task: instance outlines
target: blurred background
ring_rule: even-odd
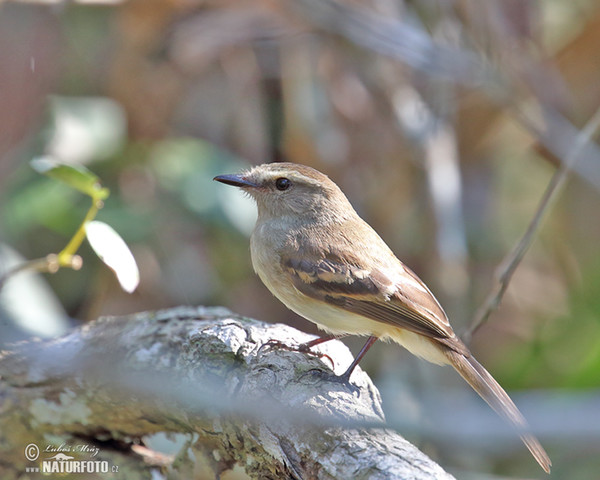
[[[254,221],[254,205],[235,189],[213,182],[212,177],[271,161],[292,161],[316,167],[337,182],[360,214],[430,287],[447,311],[457,333],[465,333],[493,285],[495,269],[525,231],[554,172],[574,156],[578,135],[600,107],[600,5],[592,0],[505,1],[435,0],[256,0],[104,0],[0,2],[0,269],[62,250],[89,209],[89,198],[34,171],[28,163],[39,156],[85,166],[96,173],[112,192],[97,218],[113,226],[130,246],[141,270],[141,284],[133,295],[126,294],[86,243],[80,251],[84,268],[44,276],[23,273],[8,280],[0,296],[0,346],[32,335],[49,337],[102,315],[123,314],[184,304],[224,305],[241,314],[317,333],[313,325],[290,312],[271,295],[251,270],[248,240]],[[566,184],[516,272],[498,309],[469,342],[476,356],[516,399],[554,460],[553,479],[598,479],[600,460],[600,152],[593,143],[581,151]],[[377,344],[362,363],[381,390],[388,421],[458,478],[542,478],[541,472],[523,448],[456,374],[418,361],[396,345]],[[356,353],[363,339],[343,340]]]

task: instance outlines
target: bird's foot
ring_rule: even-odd
[[[361,390],[357,386],[353,385],[350,381],[350,376],[351,372],[346,372],[340,375],[337,375],[332,372],[319,369],[312,369],[307,372],[303,374],[303,377],[310,376],[319,380],[319,381],[326,382],[335,383],[343,386],[347,388],[353,392],[357,393]]]
[[[311,347],[315,344],[312,342],[308,342],[296,345],[291,346],[284,343],[278,340],[272,339],[265,343],[259,348],[258,353],[260,355],[264,349],[280,349],[288,351],[298,352],[308,354],[316,357],[321,359],[326,358],[330,362],[333,370],[335,364],[330,356],[324,353],[318,352],[311,350]]]

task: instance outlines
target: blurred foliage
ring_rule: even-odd
[[[85,216],[89,201],[72,189],[37,174],[29,165],[30,159],[45,155],[95,171],[111,193],[97,219],[113,226],[131,247],[140,268],[141,285],[130,297],[83,245],[84,268],[78,272],[63,271],[45,278],[71,318],[81,323],[101,315],[160,308],[183,303],[225,305],[239,313],[316,331],[274,299],[251,271],[247,237],[255,216],[251,202],[236,191],[211,182],[215,174],[232,173],[262,162],[286,160],[312,165],[328,174],[346,193],[357,210],[379,232],[397,254],[428,283],[446,309],[458,333],[465,330],[492,283],[494,269],[526,228],[550,177],[573,143],[567,127],[581,129],[600,105],[599,73],[600,13],[597,2],[581,0],[483,2],[306,0],[272,1],[129,0],[86,5],[75,2],[3,2],[0,7],[0,240],[30,260],[61,249]],[[600,175],[597,150],[591,149],[582,158],[511,283],[502,304],[471,341],[474,353],[508,389],[558,389],[597,392],[600,385],[600,222],[598,218]],[[446,370],[428,369],[393,346],[381,345],[365,358],[364,366],[382,382],[410,385],[416,399],[447,378]],[[560,438],[549,438],[559,478],[583,478],[600,452],[600,425],[582,459]],[[522,472],[529,459],[506,462],[490,452],[481,465],[444,457],[444,462],[502,473]]]

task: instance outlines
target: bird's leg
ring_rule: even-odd
[[[324,335],[326,336],[319,337],[310,341],[301,344],[297,347],[299,351],[308,353],[311,352],[312,347],[319,345],[319,344],[339,338],[335,336],[331,335]]]
[[[349,383],[350,376],[355,368],[359,363],[364,356],[374,343],[377,341],[378,337],[376,336],[370,336],[351,364],[348,368],[343,374],[337,377],[345,382]]]
[[[316,375],[328,381],[342,384],[348,386],[356,391],[358,391],[357,387],[350,385],[350,377],[353,371],[359,363],[371,346],[377,341],[378,337],[374,336],[370,336],[367,341],[353,361],[346,371],[342,375],[329,374],[321,370],[311,370],[311,375]]]
[[[322,343],[338,338],[340,338],[332,335],[326,335],[301,344],[296,346],[289,346],[278,340],[270,340],[260,347],[259,352],[264,348],[279,348],[291,351],[296,351],[317,356],[319,358],[327,358],[334,368],[334,363],[329,355],[318,352],[313,352],[311,348]],[[340,375],[333,375],[331,380],[342,383],[350,383],[349,380],[353,371],[371,347],[377,340],[378,336],[370,336],[353,361],[344,373]]]

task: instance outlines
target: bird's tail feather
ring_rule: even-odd
[[[538,463],[546,472],[550,473],[551,462],[547,454],[535,436],[528,432],[529,428],[526,421],[516,406],[501,386],[472,355],[465,355],[449,348],[445,353],[451,364],[458,372],[492,409],[509,422],[516,428],[522,440]]]

